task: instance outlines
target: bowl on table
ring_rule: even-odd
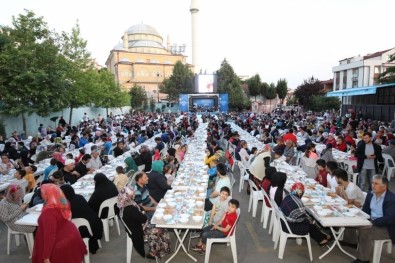
[[[159,208],[161,207],[157,208],[156,207],[156,212],[159,213],[164,213],[165,209],[163,208]]]
[[[180,217],[178,221],[182,223],[187,223],[189,220],[189,218],[184,217]]]
[[[168,202],[168,206],[172,208],[176,207],[177,203],[175,202]]]
[[[165,216],[164,215],[163,213],[159,213],[157,211],[154,215],[155,218],[157,219],[161,219]]]
[[[163,219],[168,222],[169,221],[171,221],[173,217],[171,214],[165,214],[167,215],[163,215]]]
[[[196,201],[196,206],[199,207],[203,207],[204,203],[203,201]]]
[[[356,215],[357,214],[361,211],[357,208],[350,208],[349,211],[350,212]]]
[[[202,216],[196,215],[194,216],[192,216],[193,221],[197,222],[201,222],[203,218]]]
[[[168,205],[166,203],[162,202],[160,203],[158,203],[157,207],[162,208],[166,207]]]

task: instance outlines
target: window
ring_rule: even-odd
[[[358,69],[353,69],[353,75],[358,75],[359,73],[359,69],[357,68]]]
[[[358,81],[353,81],[352,84],[352,88],[358,87]]]

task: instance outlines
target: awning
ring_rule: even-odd
[[[367,95],[372,94],[376,94],[377,86],[373,86],[369,87],[353,88],[329,92],[325,95],[328,97],[333,97],[350,96]]]

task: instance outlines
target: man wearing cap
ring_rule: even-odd
[[[390,141],[389,139],[389,142],[388,146],[383,149],[382,152],[382,153],[389,154],[393,159],[395,162],[395,139],[391,139]]]
[[[67,159],[63,168],[61,171],[62,175],[63,173],[64,181],[67,183],[73,184],[77,181],[80,176],[80,174],[76,171],[74,171],[74,160],[70,159]]]

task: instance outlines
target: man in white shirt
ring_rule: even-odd
[[[331,192],[335,192],[336,191],[336,187],[338,187],[338,184],[336,178],[333,174],[333,171],[339,168],[336,162],[332,161],[328,161],[326,164],[326,169],[328,173],[327,176],[327,185],[331,190]]]
[[[339,186],[337,187],[336,188],[336,193],[350,204],[354,205],[359,208],[363,206],[365,199],[365,197],[362,191],[358,186],[353,183],[348,181],[348,176],[347,172],[341,169],[337,169],[333,171],[333,176],[334,174],[336,178]]]
[[[91,136],[88,140],[88,143],[84,145],[85,154],[91,154],[92,152],[92,146],[94,145],[93,140],[93,139]]]
[[[91,155],[92,157],[88,163],[87,163],[86,167],[89,169],[93,168],[94,169],[96,170],[101,168],[102,167],[102,163],[100,159],[100,150],[96,149],[94,150],[93,150]]]

